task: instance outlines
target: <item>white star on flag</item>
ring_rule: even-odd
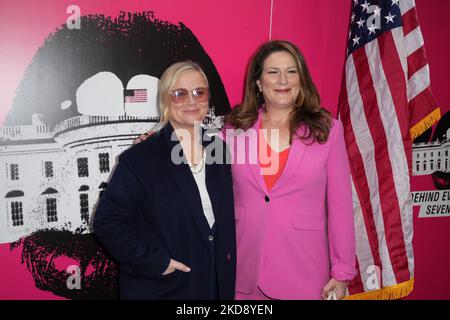
[[[364,13],[364,10],[368,11],[368,7],[370,6],[370,3],[366,2],[368,1],[366,0],[365,1],[363,4],[360,5],[364,8],[362,10]]]
[[[378,27],[374,24],[372,24],[369,28],[368,26],[369,34],[369,35],[373,33],[375,34],[376,29],[379,29],[379,27]]]
[[[392,22],[393,24],[394,22],[393,20],[396,15],[391,15],[390,11],[388,16],[385,16],[386,20],[387,20],[386,23]]]
[[[358,24],[358,28],[364,27],[363,26],[363,25],[365,21],[365,19],[364,21],[361,17],[360,20],[356,22]]]
[[[355,47],[356,44],[360,45],[359,44],[360,37],[357,36],[351,40],[353,40],[353,44]]]
[[[392,4],[391,2],[391,6],[395,5],[399,6],[399,0],[391,0]]]

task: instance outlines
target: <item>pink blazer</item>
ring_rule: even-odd
[[[297,139],[293,140],[286,165],[279,179],[269,193],[261,175],[259,163],[251,160],[249,143],[243,143],[244,134],[232,137],[224,135],[235,163],[240,155],[240,164],[232,163],[237,243],[237,264],[236,293],[253,294],[258,286],[269,297],[280,299],[320,299],[322,289],[331,277],[340,280],[351,280],[357,273],[355,266],[355,239],[349,164],[344,140],[342,123],[338,120],[334,120],[327,142],[323,144],[315,143],[308,145]],[[257,129],[258,120],[252,128]]]

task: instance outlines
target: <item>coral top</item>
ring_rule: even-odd
[[[281,175],[286,164],[288,158],[290,147],[280,152],[273,150],[265,138],[262,130],[259,130],[259,139],[258,143],[259,149],[259,163],[261,168],[268,168],[272,165],[275,165],[274,169],[268,171],[271,173],[265,173],[262,170],[262,175],[266,185],[269,192],[277,181]],[[276,160],[274,164],[274,159],[279,159],[278,160],[278,165],[276,168]],[[259,129],[261,129],[261,120],[259,124]],[[261,158],[262,159],[267,160],[261,162]],[[276,170],[275,171],[272,175],[272,170]],[[261,153],[265,150],[265,154]],[[272,161],[267,161],[269,159]]]

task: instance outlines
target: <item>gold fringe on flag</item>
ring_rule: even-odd
[[[344,297],[344,300],[391,300],[400,299],[407,296],[412,292],[414,285],[414,277],[408,281],[395,285],[387,287],[384,287],[380,289],[366,292],[352,295]]]
[[[433,126],[433,124],[437,122],[441,117],[440,109],[436,108],[429,114],[414,126],[410,129],[410,133],[411,137],[413,140],[420,135],[425,131],[431,127]]]

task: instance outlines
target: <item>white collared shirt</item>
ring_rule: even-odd
[[[199,190],[202,205],[204,214],[211,229],[215,221],[215,219],[211,202],[206,186],[206,176],[205,172],[206,172],[205,168],[206,166],[205,161],[206,153],[204,152],[202,160],[198,165],[194,166],[188,162],[190,168]]]

